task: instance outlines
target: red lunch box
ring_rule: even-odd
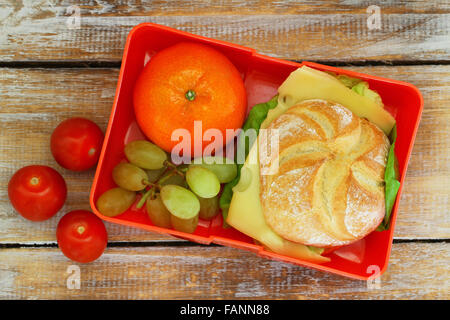
[[[203,244],[213,243],[242,249],[254,252],[263,257],[274,259],[362,280],[372,279],[382,274],[387,267],[391,249],[400,196],[403,188],[407,167],[423,107],[423,99],[418,89],[409,83],[383,78],[309,62],[296,63],[259,54],[253,49],[192,34],[164,26],[148,23],[143,23],[133,28],[127,38],[115,97],[100,158],[91,190],[90,201],[93,212],[102,219],[110,222],[171,235]],[[208,45],[226,55],[240,72],[244,80],[249,108],[255,104],[267,101],[276,94],[278,88],[291,72],[304,65],[323,71],[328,71],[362,79],[368,82],[371,88],[379,93],[387,109],[396,119],[398,135],[395,152],[399,162],[400,181],[401,185],[392,211],[390,229],[382,232],[375,231],[356,243],[342,247],[325,255],[332,260],[323,264],[319,264],[270,252],[254,242],[253,239],[232,228],[222,228],[222,215],[218,215],[211,221],[200,221],[196,231],[192,234],[154,226],[145,211],[145,206],[141,209],[136,208],[136,203],[127,211],[115,217],[105,217],[96,209],[96,202],[100,194],[116,186],[112,178],[112,169],[125,158],[123,148],[128,142],[139,139],[145,139],[136,122],[132,99],[134,85],[141,71],[154,54],[163,49],[182,41],[190,41]]]

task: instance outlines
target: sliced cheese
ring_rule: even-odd
[[[366,97],[360,95],[343,85],[338,79],[324,72],[313,69],[303,65],[302,67],[291,73],[278,90],[279,95],[277,107],[269,111],[268,115],[261,127],[265,128],[275,119],[290,107],[305,100],[314,99],[321,99],[339,103],[346,107],[360,117],[365,118],[375,124],[380,128],[388,135],[395,124],[395,119],[381,106],[374,101]]]
[[[265,245],[271,251],[291,257],[312,261],[320,263],[328,262],[330,259],[310,250],[307,246],[284,239],[277,234],[266,224],[263,213],[259,196],[260,188],[260,177],[258,149],[258,143],[256,140],[252,147],[244,165],[241,170],[242,177],[239,183],[233,189],[234,192],[228,213],[227,222],[231,226]]]

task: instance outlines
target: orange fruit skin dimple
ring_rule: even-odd
[[[203,133],[208,129],[216,129],[220,130],[226,144],[226,129],[236,129],[242,126],[246,114],[247,104],[246,93],[243,80],[234,65],[221,53],[205,45],[187,42],[182,42],[162,50],[152,57],[141,73],[136,83],[134,91],[134,107],[137,121],[141,129],[150,140],[168,152],[180,141],[171,141],[171,137],[174,130],[182,128],[187,129],[191,135],[191,149],[194,150],[194,120],[201,120]],[[192,101],[187,99],[186,94],[190,89],[196,94]],[[211,142],[202,143],[202,149]]]

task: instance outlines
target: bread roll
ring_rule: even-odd
[[[290,108],[271,123],[267,129],[278,129],[279,141],[279,152],[277,156],[264,161],[260,158],[261,181],[260,198],[266,222],[275,232],[285,239],[304,244],[319,247],[329,247],[348,244],[364,237],[375,229],[380,223],[385,215],[384,172],[390,143],[385,134],[375,125],[364,119],[358,117],[342,105],[322,100],[307,100]],[[260,135],[258,140],[260,150],[267,147],[270,135]],[[275,174],[267,175],[263,173],[274,167],[276,161],[279,169]]]

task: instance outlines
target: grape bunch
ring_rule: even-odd
[[[237,165],[222,157],[206,157],[189,164],[176,165],[171,162],[167,153],[151,142],[143,140],[129,142],[125,147],[124,152],[128,162],[121,162],[115,166],[112,172],[112,177],[117,187],[107,191],[99,197],[96,204],[99,212],[106,216],[112,217],[121,214],[131,207],[136,200],[138,191],[142,195],[136,207],[141,208],[145,205],[148,216],[155,226],[169,228],[188,233],[193,233],[198,225],[199,218],[209,220],[215,217],[219,211],[219,193],[221,189],[221,183],[227,183],[234,179],[237,173]]]

